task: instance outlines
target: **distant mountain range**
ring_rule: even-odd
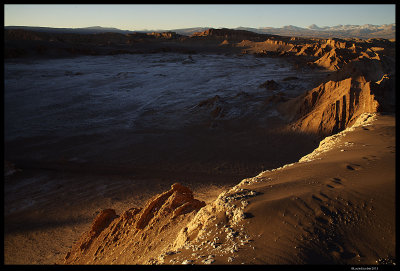
[[[43,27],[21,26],[5,26],[4,29],[21,29],[34,31],[50,33],[64,33],[85,34],[91,34],[108,32],[121,33],[146,32],[144,31],[139,31],[121,30],[117,28],[112,28],[96,26],[81,28],[61,28]]]
[[[233,30],[246,30],[261,34],[269,34],[285,36],[312,37],[329,38],[333,37],[342,38],[358,38],[363,39],[376,38],[395,39],[396,28],[396,24],[373,25],[369,24],[361,25],[339,25],[330,27],[328,26],[320,27],[315,24],[313,24],[306,28],[290,25],[279,28],[267,27],[254,28],[246,27],[238,27]],[[82,28],[61,28],[39,27],[17,26],[5,26],[4,29],[22,29],[45,32],[52,33],[68,33],[91,34],[109,32],[129,34],[127,33],[164,32],[171,31],[183,35],[189,36],[196,32],[202,32],[212,27],[201,27],[165,30],[141,30],[137,31],[127,30],[122,30],[115,28],[109,28],[97,26]]]
[[[305,28],[299,27],[291,25],[285,26],[281,28],[265,27],[259,28],[252,28],[242,27],[236,28],[254,32],[259,33],[265,33],[286,36],[316,37],[325,38],[337,37],[338,38],[358,38],[363,39],[376,38],[395,39],[396,31],[396,24],[373,25],[369,24],[361,25],[339,25],[330,27],[328,26],[320,27],[315,24],[313,24]]]

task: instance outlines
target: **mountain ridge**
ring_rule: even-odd
[[[329,38],[333,37],[342,38],[358,38],[363,39],[376,38],[395,39],[396,27],[395,23],[390,24],[376,25],[369,24],[359,25],[352,25],[348,24],[344,25],[328,26],[320,26],[313,24],[305,28],[292,25],[287,25],[279,28],[271,27],[263,27],[255,28],[242,26],[230,29],[237,30],[245,30],[261,34],[270,34],[286,36],[312,37]],[[22,29],[47,32],[56,32],[61,33],[65,32],[72,33],[83,33],[88,34],[110,32],[122,33],[126,34],[133,33],[166,32],[176,32],[177,34],[189,36],[197,32],[201,32],[210,29],[215,29],[211,27],[197,27],[173,29],[151,30],[123,30],[112,27],[107,27],[95,26],[79,28],[61,28],[43,27],[21,26],[5,26],[4,29]]]

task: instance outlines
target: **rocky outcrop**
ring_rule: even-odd
[[[254,32],[243,30],[236,30],[224,28],[220,29],[216,29],[212,28],[201,32],[196,32],[190,36],[193,37],[205,37],[223,39],[221,40],[236,41],[247,40],[258,41],[265,40],[266,38],[271,36],[272,35],[263,34],[259,34]]]
[[[160,32],[162,33],[157,32],[147,33],[147,35],[152,36],[156,38],[169,39],[178,39],[185,36],[180,35],[175,32],[170,32],[170,31],[168,32]]]
[[[329,81],[320,85],[301,96],[283,104],[280,108],[292,123],[292,128],[298,131],[325,136],[341,131],[352,125],[359,116],[364,113],[373,113],[383,111],[390,111],[394,110],[394,89],[393,80],[388,75],[384,75],[379,81],[375,82],[366,80],[365,76],[356,76],[337,81]]]
[[[296,99],[294,103],[289,103],[295,110],[292,119],[296,119],[292,127],[299,131],[314,133],[325,136],[342,130],[353,123],[358,116],[365,112],[376,112],[378,108],[378,103],[375,99],[370,82],[366,82],[363,77],[357,80],[350,78],[338,82],[330,81],[323,84],[312,90],[302,97]]]
[[[371,113],[387,111],[394,112],[395,108],[395,67],[394,54],[391,47],[391,43],[386,43],[385,47],[368,46],[368,42],[359,42],[353,43],[337,40],[328,40],[320,47],[329,51],[313,63],[315,64],[336,71],[331,74],[317,87],[294,99],[280,105],[280,110],[291,122],[293,130],[316,134],[322,137],[336,133],[348,127],[363,113]]]
[[[215,201],[201,209],[189,223],[179,231],[171,247],[172,250],[178,250],[184,247],[197,249],[195,243],[201,242],[207,234],[213,230],[218,229],[225,228],[226,236],[226,241],[222,250],[219,246],[219,253],[228,253],[237,249],[238,244],[233,241],[233,237],[237,235],[237,232],[233,231],[231,227],[236,225],[250,216],[244,212],[244,208],[249,204],[248,199],[259,195],[259,193],[248,189],[241,189],[238,185],[220,194]],[[249,180],[250,179],[246,179],[241,182]]]
[[[355,78],[362,76],[367,81],[371,81],[375,82],[380,80],[385,74],[389,74],[394,75],[395,67],[394,59],[388,57],[382,56],[382,59],[380,60],[373,59],[362,57],[355,59],[345,65],[339,70],[331,74],[326,80],[340,81],[350,77]]]
[[[205,202],[194,199],[192,191],[188,188],[178,183],[171,185],[171,189],[150,199],[143,208],[132,208],[126,211],[120,216],[116,215],[115,211],[111,209],[107,209],[100,212],[94,220],[90,230],[82,235],[78,241],[67,254],[65,258],[65,264],[108,264],[112,263],[127,264],[138,264],[149,263],[152,257],[157,257],[162,249],[166,249],[167,246],[171,244],[180,228],[179,224],[186,223],[200,209],[205,206]]]
[[[333,49],[328,52],[324,54],[317,60],[314,63],[322,67],[333,70],[337,70],[341,68],[345,62],[345,61],[341,55],[337,53],[337,49]]]
[[[268,80],[263,83],[259,85],[259,88],[266,88],[268,90],[276,90],[280,88],[278,87],[280,87],[278,83],[277,83],[273,80]]]

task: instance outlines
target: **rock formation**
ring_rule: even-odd
[[[153,36],[157,38],[172,39],[178,39],[184,36],[178,34],[174,32],[169,31],[167,32],[160,32],[162,33],[155,32],[149,33],[147,34]]]
[[[215,29],[211,28],[202,32],[196,32],[190,36],[193,37],[201,37],[218,38],[223,40],[234,41],[250,40],[259,41],[263,40],[272,35],[262,34],[258,34],[250,31],[242,30],[234,30],[225,28],[219,29]]]
[[[259,84],[259,88],[266,88],[268,90],[275,90],[279,89],[279,84],[277,83],[273,80],[268,80],[266,81],[260,85]]]
[[[185,223],[201,208],[205,206],[205,202],[194,199],[192,191],[188,188],[178,183],[172,185],[170,190],[154,197],[148,201],[144,208],[132,208],[126,211],[120,216],[116,215],[115,211],[111,209],[107,209],[100,212],[94,220],[90,230],[82,235],[78,241],[67,254],[65,258],[65,264],[100,264],[105,263],[132,264],[151,263],[151,258],[159,255],[161,249],[165,249],[171,243],[166,240],[171,239],[172,243],[179,229],[178,224]]]
[[[339,132],[352,125],[357,118],[363,113],[370,113],[387,111],[394,112],[395,108],[395,90],[394,85],[395,73],[393,56],[382,55],[379,60],[361,55],[355,59],[347,58],[341,58],[343,64],[342,68],[327,77],[326,82],[322,83],[317,87],[296,98],[291,100],[280,106],[280,110],[292,123],[292,128],[299,131],[316,134],[322,137],[326,136]],[[331,58],[330,67],[336,69],[339,62],[335,58]]]
[[[287,106],[286,112],[292,113],[291,120],[293,120],[293,128],[302,131],[326,136],[340,131],[353,124],[356,119],[363,113],[368,112],[378,112],[379,104],[375,97],[374,92],[378,87],[376,83],[372,82],[367,82],[363,76],[356,78],[348,78],[337,82],[332,81],[322,84],[303,95],[295,99],[288,102],[283,106]]]

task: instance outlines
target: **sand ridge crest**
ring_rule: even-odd
[[[338,144],[341,140],[348,132],[353,131],[356,127],[365,126],[371,125],[376,118],[377,114],[375,113],[364,113],[360,115],[352,126],[334,135],[326,137],[320,142],[318,147],[311,153],[307,155],[302,157],[299,161],[300,163],[305,162],[310,162],[316,159],[321,159],[317,158],[322,154],[330,150]]]

